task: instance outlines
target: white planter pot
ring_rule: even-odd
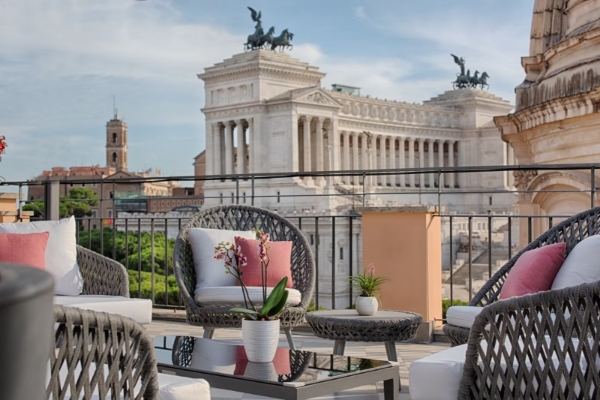
[[[273,362],[263,362],[259,363],[255,362],[248,362],[243,376],[266,381],[272,381],[276,382],[278,377],[275,367]]]
[[[371,297],[359,296],[356,302],[356,309],[359,315],[366,316],[372,316],[377,312],[378,308],[378,302],[375,297]]]
[[[278,345],[280,328],[280,320],[266,321],[260,321],[242,320],[242,338],[247,357],[250,362],[257,362],[261,363],[273,361]]]

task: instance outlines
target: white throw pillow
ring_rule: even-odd
[[[189,228],[188,232],[193,255],[194,263],[196,274],[196,282],[195,295],[202,287],[229,286],[237,286],[237,278],[230,274],[225,274],[224,260],[218,261],[214,259],[215,252],[215,248],[219,243],[224,242],[235,243],[236,236],[252,239],[256,239],[256,234],[251,231],[238,231],[198,228]]]
[[[594,235],[583,240],[575,246],[565,260],[562,266],[559,270],[552,284],[552,290],[565,288],[582,284],[594,282],[600,280],[600,235]]]
[[[45,258],[45,270],[53,275],[55,279],[55,294],[68,295],[79,295],[83,287],[83,280],[77,264],[76,233],[75,217],[54,221],[38,221],[26,223],[8,223],[0,224],[0,232],[22,234],[30,233],[49,232],[49,236],[46,249]]]

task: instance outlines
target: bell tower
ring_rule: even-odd
[[[119,171],[127,171],[128,160],[127,159],[127,124],[121,120],[115,110],[114,118],[106,123],[106,166],[115,168]]]

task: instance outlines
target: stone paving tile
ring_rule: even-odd
[[[399,362],[401,390],[398,400],[410,400],[410,395],[408,389],[408,370],[411,362],[432,354],[436,353],[449,347],[449,343],[416,344],[412,343],[397,343],[397,353]],[[146,326],[147,332],[153,337],[161,336],[178,335],[202,336],[204,331],[201,327],[196,327],[184,323],[174,322],[156,321]],[[326,396],[315,398],[321,400],[378,400],[383,399],[383,383],[359,387]],[[385,348],[383,344],[375,343],[367,343],[347,342],[345,349],[345,355],[359,357],[363,357],[375,359],[387,359]],[[333,350],[333,341],[325,340],[317,338],[308,333],[294,333],[294,342],[297,349],[330,354]],[[212,388],[211,390],[212,400],[241,399],[269,399],[271,398],[244,393]],[[242,344],[240,329],[216,329],[214,336],[214,340],[237,344]],[[285,335],[281,335],[279,342],[280,347],[288,347]]]

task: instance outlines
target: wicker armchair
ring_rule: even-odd
[[[197,227],[230,230],[248,230],[255,228],[269,233],[273,241],[293,241],[292,250],[291,271],[294,288],[301,292],[301,303],[292,307],[287,307],[280,317],[282,327],[285,331],[290,347],[294,348],[290,329],[303,324],[306,311],[312,297],[315,279],[315,265],[311,248],[301,231],[288,220],[267,210],[249,206],[231,205],[211,208],[199,213],[181,230],[176,240],[174,251],[174,272],[186,310],[187,320],[189,324],[201,326],[205,329],[204,337],[208,338],[212,337],[215,328],[241,327],[242,315],[229,313],[230,306],[216,306],[204,307],[196,303],[193,296],[196,283],[196,277],[191,247],[189,242],[188,229]]]
[[[129,283],[127,271],[123,265],[113,260],[78,245],[77,248],[77,262],[83,278],[83,289],[82,294],[87,295],[108,295],[129,297]]]
[[[143,327],[131,319],[115,315],[59,306],[54,306],[55,326],[54,345],[50,355],[49,368],[49,379],[46,391],[46,399],[91,398],[94,391],[102,398],[151,399],[158,399],[158,375],[153,343]]]
[[[567,254],[582,240],[590,236],[600,233],[600,206],[576,215],[560,223],[540,236],[521,251],[499,270],[493,276],[480,290],[470,302],[468,306],[477,306],[486,307],[497,302],[503,284],[510,270],[518,259],[524,252],[550,244],[565,242],[567,243]],[[469,338],[470,329],[466,328],[445,324],[443,330],[453,346],[455,346],[466,343]]]
[[[459,399],[524,399],[528,398],[547,399],[596,399],[600,397],[600,358],[598,347],[600,340],[599,320],[600,312],[600,281],[593,283],[504,300],[487,305],[476,318],[469,337],[459,395]],[[586,222],[595,224],[596,218]],[[591,212],[584,215],[595,215]]]

